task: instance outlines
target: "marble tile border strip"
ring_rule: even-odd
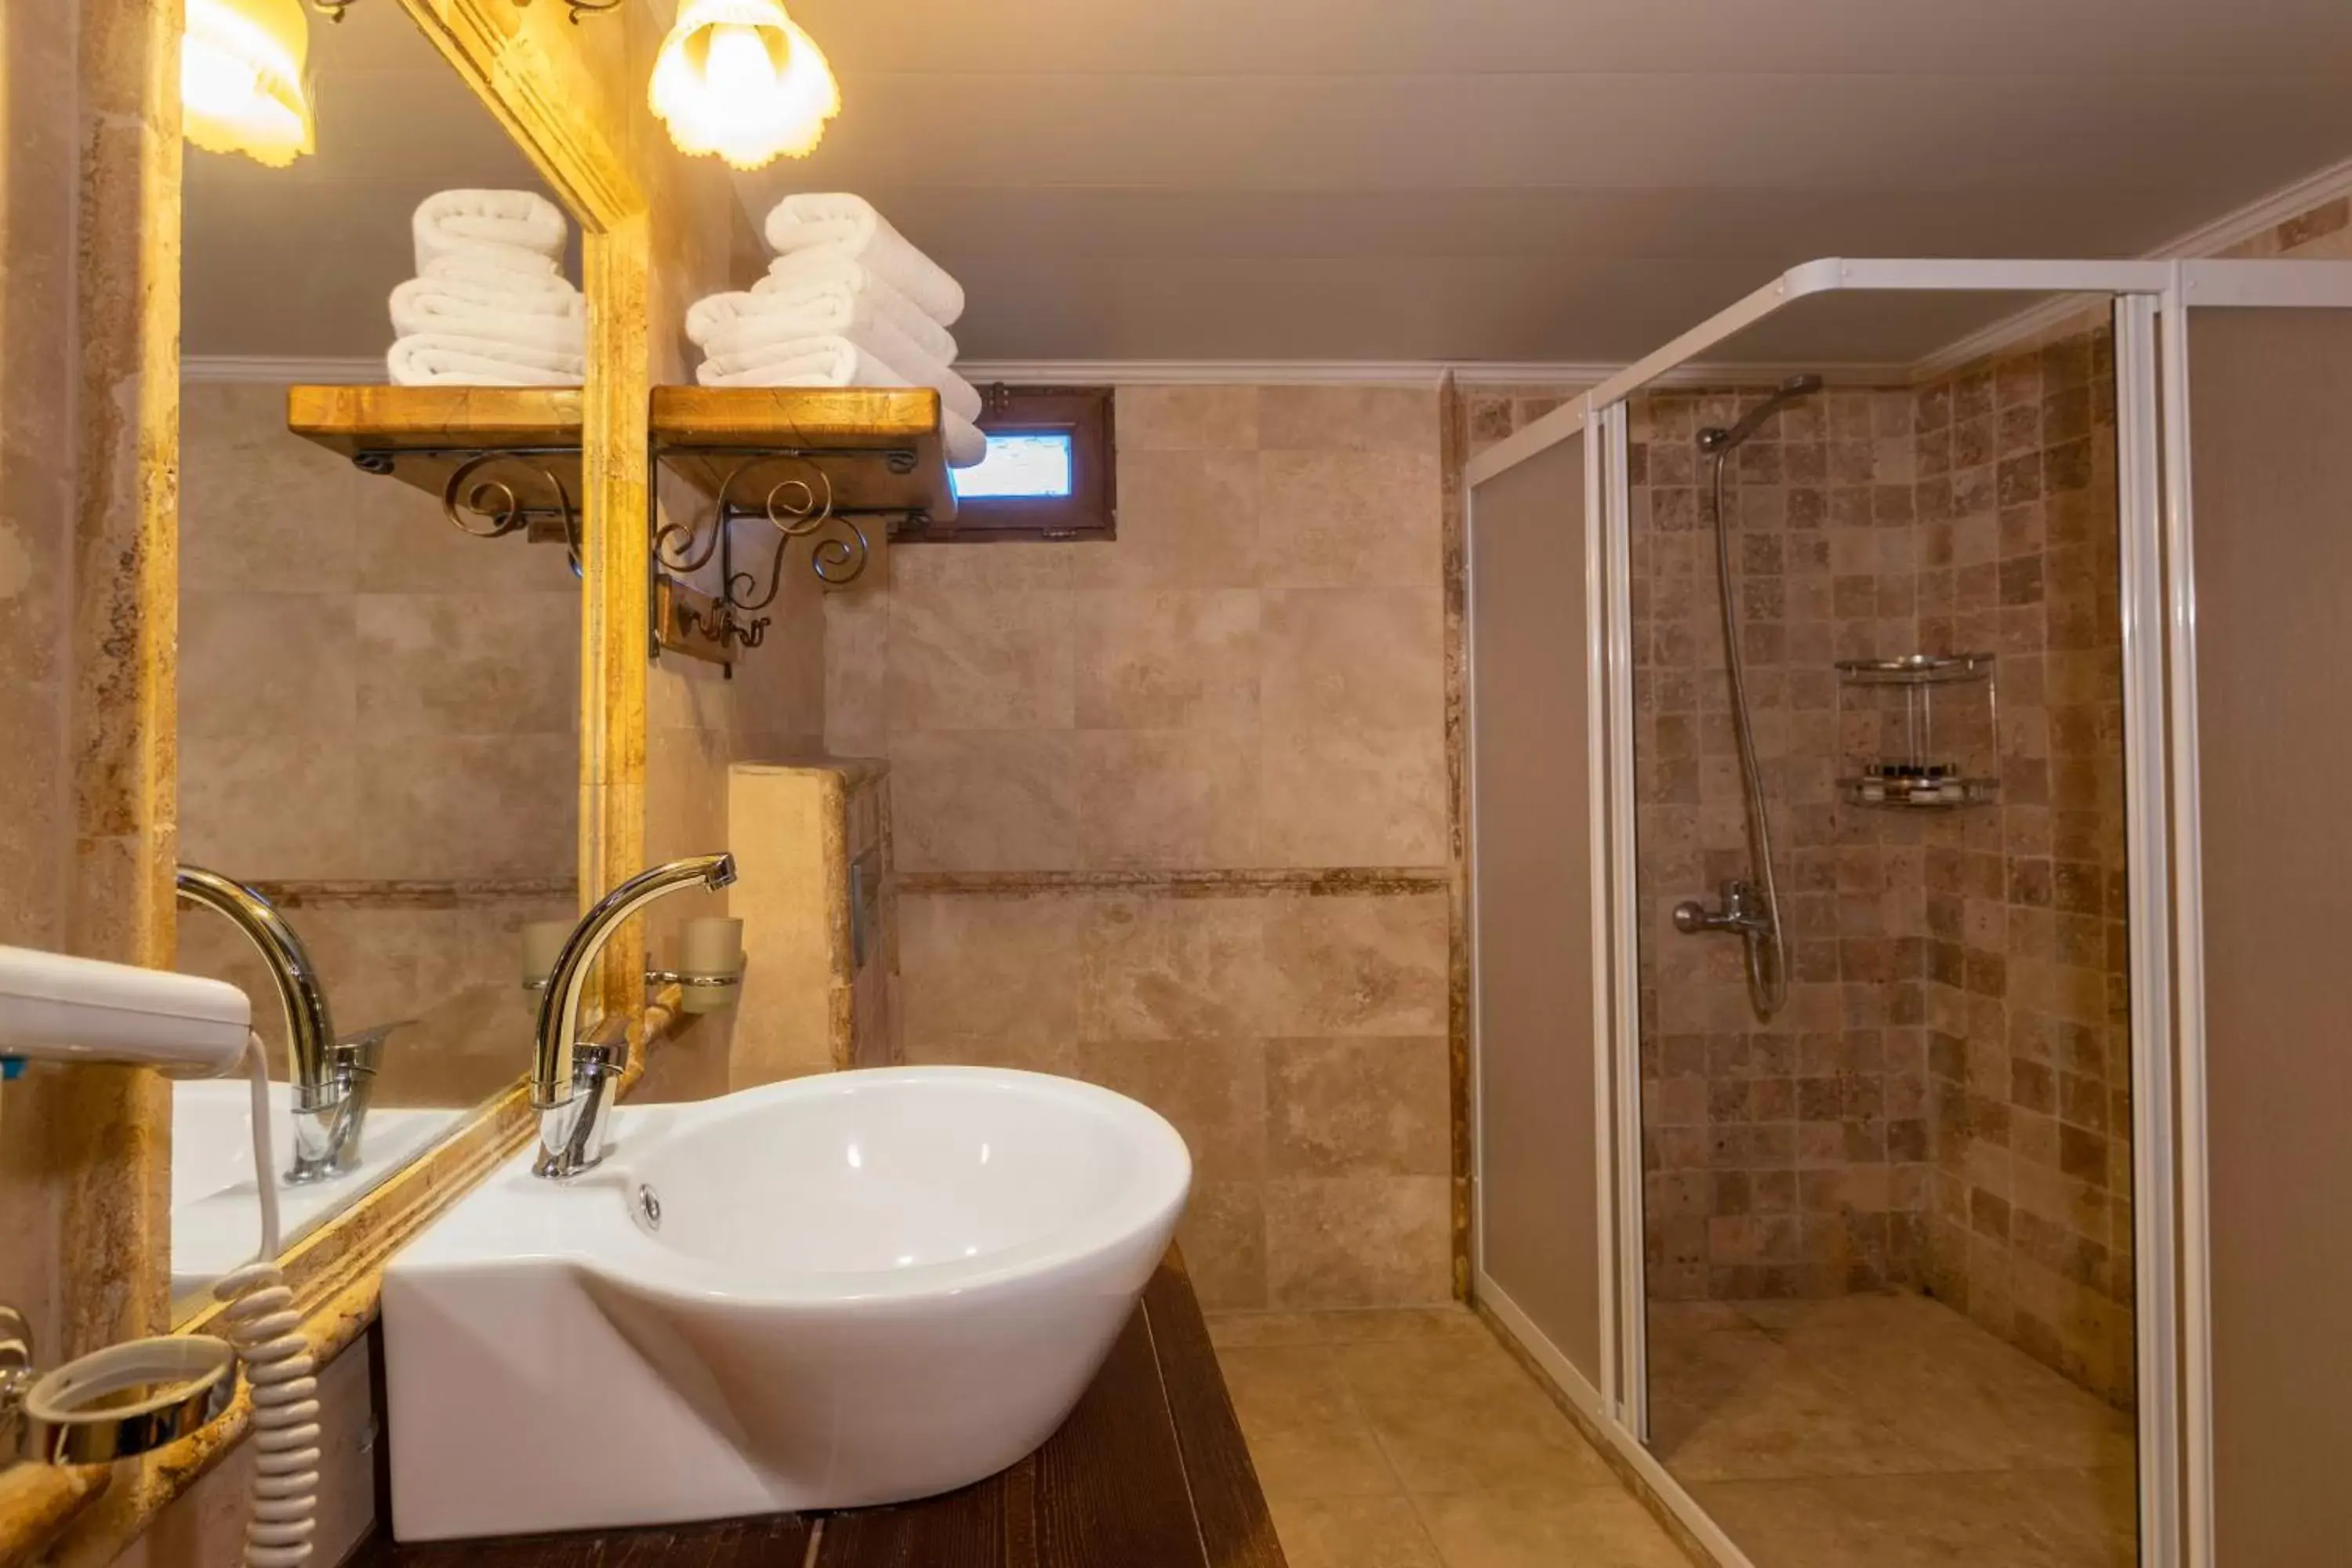
[[[572,879],[430,880],[388,879],[331,880],[292,879],[256,881],[252,887],[282,909],[387,908],[441,910],[509,903],[577,900],[579,884]]]
[[[982,872],[898,872],[893,881],[899,895],[948,895],[1010,898],[1055,894],[1077,895],[1098,894],[1192,899],[1286,895],[1318,897],[1389,897],[1448,891],[1451,874],[1443,868],[1329,868],[1175,870],[1092,870]]]

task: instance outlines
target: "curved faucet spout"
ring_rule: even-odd
[[[531,1104],[541,1112],[541,1149],[533,1169],[540,1175],[562,1177],[588,1168],[601,1161],[605,1121],[621,1066],[610,1047],[577,1040],[579,1011],[589,971],[604,945],[625,920],[655,900],[683,889],[723,888],[736,880],[736,867],[729,853],[684,858],[646,870],[611,890],[581,919],[561,950],[542,994],[535,1032]]]
[[[357,1162],[359,1121],[348,1076],[339,1070],[337,1043],[326,995],[307,950],[279,912],[257,892],[225,876],[190,864],[176,869],[175,890],[178,900],[214,910],[230,921],[257,951],[272,976],[287,1020],[295,1148],[286,1181],[298,1184],[324,1179]]]

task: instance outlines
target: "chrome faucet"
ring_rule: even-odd
[[[578,1013],[589,970],[602,948],[624,920],[664,895],[697,888],[718,889],[736,880],[732,855],[723,853],[676,860],[644,871],[611,890],[580,920],[562,948],[542,993],[535,1033],[532,1103],[541,1120],[541,1151],[533,1165],[534,1174],[560,1179],[593,1167],[604,1156],[610,1110],[626,1060],[627,1040],[577,1039]]]
[[[325,993],[306,948],[278,910],[254,889],[212,871],[184,864],[176,870],[175,889],[179,900],[213,910],[227,918],[257,951],[272,976],[287,1022],[295,1148],[284,1179],[289,1185],[318,1182],[352,1170],[359,1162],[362,1133],[385,1037],[400,1024],[384,1025],[341,1041],[335,1035]]]

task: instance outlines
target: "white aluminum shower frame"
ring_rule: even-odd
[[[2189,311],[2200,307],[2352,309],[2352,263],[2309,261],[2111,261],[1825,258],[1795,268],[1466,463],[1464,474],[1474,528],[1477,486],[1563,440],[1585,435],[1587,566],[1604,579],[1588,587],[1588,608],[1603,612],[1587,649],[1595,721],[1589,738],[1593,842],[1607,852],[1592,889],[1595,954],[1610,993],[1594,1023],[1608,1033],[1593,1100],[1598,1161],[1609,1180],[1601,1222],[1601,1387],[1595,1389],[1486,1275],[1482,1232],[1472,1270],[1483,1300],[1580,1406],[1596,1417],[1614,1447],[1727,1568],[1746,1568],[1748,1561],[1648,1451],[1638,1060],[1626,400],[1693,365],[1739,334],[1803,299],[1836,293],[1971,292],[2084,296],[2086,310],[2111,300],[2115,331],[2131,974],[2140,1540],[2142,1568],[2214,1568],[2203,952],[2188,345]],[[1474,1000],[1471,1054],[1475,1093],[1478,1053]]]

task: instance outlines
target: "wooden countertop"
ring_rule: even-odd
[[[1067,1421],[1037,1452],[993,1478],[955,1493],[900,1506],[635,1531],[402,1546],[379,1534],[350,1560],[355,1568],[647,1568],[672,1563],[709,1568],[1284,1568],[1284,1561],[1181,1258],[1171,1250],[1101,1371]]]

